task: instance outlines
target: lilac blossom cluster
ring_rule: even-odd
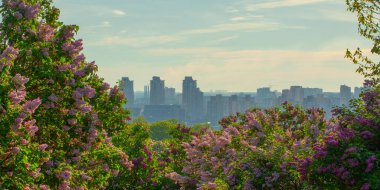
[[[17,19],[20,19],[24,17],[27,19],[35,19],[40,11],[41,7],[42,6],[38,3],[37,3],[33,5],[28,5],[25,1],[19,0],[4,0],[4,4],[8,6],[10,8],[17,10],[14,15]]]

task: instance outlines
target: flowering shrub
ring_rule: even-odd
[[[268,189],[274,188],[295,189],[302,187],[297,169],[295,160],[302,160],[312,153],[312,149],[311,145],[319,140],[319,133],[325,127],[324,112],[318,109],[313,109],[305,111],[301,109],[285,103],[282,109],[256,110],[247,111],[245,114],[239,114],[236,116],[232,116],[221,121],[223,128],[220,132],[210,131],[203,135],[199,136],[194,136],[191,142],[183,144],[186,152],[185,166],[181,172],[183,174],[175,173],[169,173],[167,176],[180,184],[185,188],[213,189],[217,188],[228,189],[259,189],[263,188]]]
[[[346,56],[354,63],[359,65],[358,72],[367,78],[364,84],[365,92],[361,94],[361,100],[351,101],[351,107],[347,108],[340,108],[336,109],[334,114],[335,118],[331,121],[323,135],[323,141],[313,145],[315,152],[308,162],[304,164],[307,171],[305,178],[310,185],[314,187],[333,189],[360,189],[364,190],[373,189],[380,189],[380,172],[379,163],[380,154],[379,150],[380,142],[380,108],[379,63],[375,62],[365,55],[359,47],[354,53],[347,50]],[[373,42],[371,53],[375,56],[380,54],[379,43],[379,10],[380,2],[371,0],[367,1],[363,0],[347,0],[349,10],[357,14],[360,34]]]
[[[0,11],[3,17],[0,29],[0,36],[2,40],[0,60],[0,138],[0,171],[1,175],[0,188],[5,189],[98,189],[106,187],[109,178],[120,170],[126,170],[131,169],[133,165],[126,154],[112,144],[111,136],[119,130],[126,127],[128,119],[128,112],[121,107],[125,102],[123,95],[117,87],[110,89],[109,85],[96,75],[97,68],[94,62],[88,63],[82,53],[82,41],[74,39],[74,34],[78,31],[78,26],[69,26],[57,21],[59,14],[59,10],[51,6],[51,0],[4,0]]]
[[[190,132],[190,128],[180,125],[175,121],[162,121],[150,124],[140,118],[138,118],[132,122],[129,127],[117,134],[113,139],[115,146],[121,147],[125,153],[129,155],[133,165],[132,171],[120,171],[118,176],[111,178],[108,189],[120,189],[124,188],[141,189],[179,189],[179,186],[164,176],[166,172],[181,171],[184,165],[183,161],[185,154],[181,142],[189,140],[191,135]]]
[[[311,186],[327,189],[360,189],[364,190],[380,188],[380,171],[378,159],[380,155],[379,151],[380,125],[379,118],[380,98],[376,90],[372,89],[362,94],[364,103],[352,110],[342,108],[335,110],[336,119],[330,122],[323,135],[323,141],[317,143],[312,146],[315,151],[313,156],[309,158],[308,163],[303,163],[307,172],[304,177]]]

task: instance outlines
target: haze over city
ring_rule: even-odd
[[[163,2],[149,1],[128,1],[114,0],[104,1],[98,0],[90,1],[58,0],[55,4],[61,8],[61,20],[68,24],[78,24],[80,28],[79,37],[84,38],[87,60],[96,60],[99,67],[99,74],[112,84],[124,76],[128,76],[135,81],[135,90],[141,91],[153,76],[161,76],[168,86],[182,89],[181,82],[185,76],[194,76],[199,82],[199,86],[203,91],[220,90],[251,92],[263,86],[270,86],[277,91],[293,85],[323,88],[327,91],[338,91],[341,84],[352,86],[360,86],[363,78],[354,72],[357,67],[344,58],[345,48],[354,49],[358,47],[369,47],[367,42],[358,36],[355,21],[355,16],[347,11],[344,1],[326,0],[300,0],[246,1],[242,0],[232,1],[201,1],[181,2],[173,0]]]

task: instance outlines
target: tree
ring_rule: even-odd
[[[358,31],[360,35],[368,39],[373,42],[371,50],[372,56],[380,55],[380,2],[377,0],[345,0],[348,6],[348,10],[357,14],[358,24]],[[379,83],[380,69],[380,64],[374,61],[369,57],[364,54],[362,48],[357,48],[355,52],[347,50],[346,56],[355,64],[359,65],[357,71],[368,79],[370,83],[377,84]]]
[[[58,21],[60,10],[54,7],[51,0],[3,0],[0,12],[2,16],[2,22],[0,28],[0,38],[2,42],[0,46],[1,54],[0,70],[1,74],[0,83],[0,106],[1,110],[0,127],[0,171],[1,175],[0,188],[9,189],[67,189],[71,188],[82,189],[99,189],[107,186],[107,181],[112,175],[116,175],[121,168],[132,168],[132,163],[128,160],[128,156],[112,144],[111,137],[118,131],[126,127],[126,123],[129,119],[128,112],[122,106],[126,103],[123,95],[116,86],[111,89],[96,73],[98,68],[94,62],[87,62],[82,52],[82,40],[78,40],[74,37],[79,28],[74,25],[66,25]]]

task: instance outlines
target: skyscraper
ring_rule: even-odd
[[[265,88],[261,88],[257,89],[257,95],[255,100],[256,106],[258,106],[260,108],[267,108],[275,106],[277,101],[275,92],[273,92],[267,87],[263,87]]]
[[[178,101],[176,101],[176,97],[175,88],[173,88],[165,87],[165,103],[168,104],[178,104]]]
[[[209,101],[207,103],[207,118],[209,122],[214,125],[218,124],[218,121],[224,117],[228,115],[229,115],[228,110],[228,97],[225,97],[219,94],[218,95],[212,96],[211,96]]]
[[[351,87],[345,85],[341,85],[340,88],[340,103],[341,105],[345,104],[343,105],[348,105],[351,98]]]
[[[279,98],[279,103],[281,104],[287,101],[290,101],[290,90],[288,89],[283,89],[282,92],[281,96]]]
[[[291,86],[290,89],[290,98],[293,104],[295,104],[302,105],[303,103],[304,95],[304,91],[302,87],[303,86]]]
[[[355,87],[354,90],[354,98],[359,98],[360,94],[362,93],[363,89],[362,87]]]
[[[133,107],[135,98],[134,95],[134,82],[129,79],[129,77],[122,77],[122,80],[121,87],[126,97],[128,102],[127,103],[127,107]]]
[[[191,76],[187,76],[183,81],[182,90],[182,104],[186,111],[186,120],[190,122],[193,122],[198,121],[203,118],[203,113],[204,115],[203,108],[203,100],[204,96],[203,94],[197,86],[197,81],[192,78]]]
[[[154,76],[150,82],[150,105],[161,105],[165,104],[165,87],[164,80],[161,80],[160,77]]]

